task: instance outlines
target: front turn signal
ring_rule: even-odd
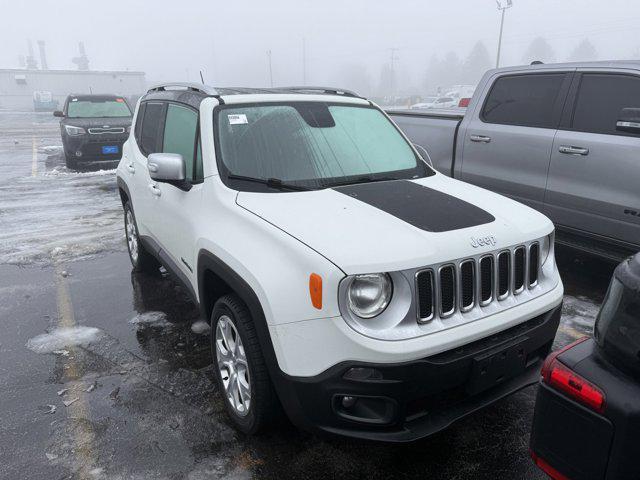
[[[309,289],[311,301],[312,305],[317,309],[322,309],[322,277],[316,273],[312,273],[309,278]]]

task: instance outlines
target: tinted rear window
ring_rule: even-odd
[[[162,130],[164,107],[163,103],[146,103],[140,138],[140,149],[147,155],[160,151],[159,146],[159,137]]]
[[[598,74],[586,74],[582,77],[571,129],[586,132],[608,134],[620,134],[616,129],[616,124],[622,108],[640,108],[640,78],[628,75]],[[631,133],[623,133],[627,135],[638,136]]]
[[[557,123],[554,113],[565,74],[561,73],[558,74],[542,74],[509,76],[501,77],[495,82],[483,107],[482,118],[485,122],[501,124],[551,128],[555,128]]]

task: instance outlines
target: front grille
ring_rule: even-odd
[[[461,311],[467,311],[474,307],[475,299],[475,262],[472,260],[466,260],[460,264],[460,286],[461,294],[460,296],[461,300],[460,307]]]
[[[515,249],[514,256],[514,293],[518,294],[524,290],[525,278],[525,247],[523,246]]]
[[[441,268],[439,273],[440,293],[440,316],[444,318],[451,315],[455,312],[456,286],[456,278],[454,265],[448,265]]]
[[[533,243],[529,249],[529,286],[532,287],[538,284],[539,267],[539,243]]]
[[[510,295],[521,293],[526,287],[533,288],[538,284],[540,266],[539,257],[539,244],[535,242],[527,247],[522,245],[515,248],[485,255],[478,259],[474,258],[463,259],[457,262],[443,265],[438,268],[419,270],[416,275],[416,299],[418,320],[423,323],[437,317],[444,318],[451,317],[457,310],[464,314],[477,306],[484,307],[496,301],[502,301]]]
[[[490,303],[493,299],[494,285],[494,280],[495,276],[494,271],[494,259],[492,255],[484,256],[480,261],[480,304],[484,306]]]
[[[416,276],[416,288],[417,294],[419,319],[422,321],[426,321],[431,320],[434,316],[434,299],[433,276],[432,272],[429,270],[419,272]]]
[[[121,134],[125,132],[125,128],[123,127],[106,127],[108,128],[100,127],[93,127],[88,129],[89,133],[94,135],[99,134]]]

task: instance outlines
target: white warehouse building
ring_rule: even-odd
[[[103,71],[81,70],[49,70],[27,69],[0,69],[0,110],[31,111],[38,109],[53,110],[56,103],[61,109],[67,95],[71,93],[77,94],[88,93],[106,94],[111,93],[130,98],[144,93],[146,85],[145,72],[133,71]]]

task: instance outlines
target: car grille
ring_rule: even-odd
[[[98,134],[121,134],[125,132],[125,128],[123,127],[106,127],[108,128],[100,127],[91,127],[93,128],[88,128],[88,132],[93,135]]]
[[[528,288],[534,288],[538,282],[540,263],[539,244],[535,242],[527,246],[521,245],[509,250],[500,251],[477,258],[470,258],[443,265],[437,268],[430,268],[419,270],[416,275],[417,314],[419,322],[426,322],[438,317],[444,319],[454,315],[457,311],[465,313],[477,306],[484,307],[494,302],[503,300],[512,295],[518,295]]]

